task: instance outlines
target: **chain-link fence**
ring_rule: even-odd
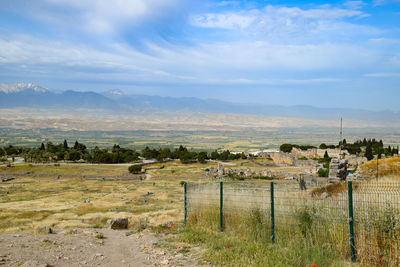
[[[341,183],[331,184],[321,187],[305,188],[296,183],[282,182],[259,184],[228,182],[197,184],[189,183],[185,184],[185,219],[187,223],[227,232],[244,234],[258,240],[264,240],[270,242],[285,240],[289,242],[291,238],[301,237],[316,245],[327,246],[343,258],[349,258],[366,264],[386,266],[400,266],[400,182],[386,183],[379,182]]]

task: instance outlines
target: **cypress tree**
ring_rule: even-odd
[[[64,150],[68,150],[68,145],[67,140],[64,139],[64,141],[63,146]]]
[[[79,147],[79,144],[77,140],[76,141],[74,145],[74,149],[76,149],[76,151]]]
[[[368,160],[372,160],[373,159],[372,148],[369,144],[366,149],[365,156]]]

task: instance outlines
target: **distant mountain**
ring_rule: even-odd
[[[52,91],[55,92],[55,91],[30,83],[20,83],[13,85],[1,84],[0,82],[0,92],[8,94],[23,92],[27,92],[40,93],[44,93]]]
[[[122,104],[142,109],[153,109],[173,111],[184,111],[208,113],[228,113],[254,115],[276,116],[328,120],[337,120],[341,117],[345,117],[349,119],[374,122],[375,121],[387,121],[400,122],[400,113],[392,111],[371,111],[354,109],[336,108],[322,108],[303,105],[289,106],[234,103],[212,99],[202,99],[190,97],[184,97],[178,98],[154,96],[142,95],[128,95],[119,90],[111,90],[102,94]]]
[[[102,93],[70,91],[59,91],[53,90],[29,83],[27,84],[21,83],[13,85],[0,84],[0,108],[26,107],[45,108],[60,108],[67,109],[72,108],[105,109],[114,111],[127,113],[132,112],[143,112],[150,113],[154,111],[189,112],[214,113],[228,113],[254,115],[273,116],[302,118],[326,120],[337,120],[342,116],[349,120],[355,120],[371,122],[387,122],[400,123],[400,113],[392,111],[382,111],[378,112],[352,109],[321,108],[309,106],[290,106],[232,103],[224,101],[212,99],[202,99],[190,97],[184,97],[180,98],[140,95],[130,95],[126,94],[120,90],[112,90]]]
[[[62,91],[53,90],[29,83],[28,84],[20,83],[21,84],[11,85],[0,84],[0,107],[3,108],[26,107],[45,108],[90,108],[117,109],[121,108],[119,104],[112,100],[100,94],[92,92]]]

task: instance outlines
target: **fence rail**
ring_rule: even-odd
[[[267,242],[273,243],[296,234],[308,239],[317,244],[328,245],[340,255],[351,260],[369,264],[373,263],[385,266],[400,266],[400,182],[387,183],[375,182],[350,183],[339,183],[302,190],[297,183],[283,183],[258,184],[227,182],[199,184],[189,183],[185,184],[185,223],[199,224],[216,230],[233,232],[248,233],[258,240],[263,239]]]

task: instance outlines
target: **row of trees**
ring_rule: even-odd
[[[305,151],[306,150],[314,148],[318,148],[317,147],[309,145],[303,145],[291,144],[285,143],[280,146],[280,151],[284,152],[289,153],[291,152],[293,148],[297,148]]]
[[[220,152],[214,151],[210,154],[204,151],[190,151],[182,145],[173,150],[166,148],[152,149],[148,147],[139,152],[133,149],[122,148],[118,145],[114,145],[112,149],[108,149],[96,147],[92,149],[88,149],[85,145],[76,141],[71,147],[65,139],[64,142],[59,144],[53,144],[51,141],[46,144],[42,143],[39,148],[20,148],[10,145],[4,148],[0,147],[0,157],[7,156],[13,157],[18,156],[24,157],[26,162],[52,162],[65,160],[70,161],[83,161],[93,163],[127,163],[137,161],[141,157],[148,159],[155,159],[161,162],[170,159],[179,159],[183,163],[197,162],[204,163],[207,159],[222,160],[233,160],[246,157],[245,153],[237,154],[233,154],[228,150]]]
[[[169,148],[151,149],[147,147],[143,149],[141,154],[144,158],[149,159],[156,159],[159,161],[163,161],[167,159],[180,159],[182,163],[188,163],[196,161],[203,163],[208,159],[217,160],[233,160],[241,158],[245,160],[246,156],[244,153],[236,154],[232,153],[228,150],[220,152],[216,150],[209,154],[204,151],[190,151],[185,147],[181,146],[172,151]]]

